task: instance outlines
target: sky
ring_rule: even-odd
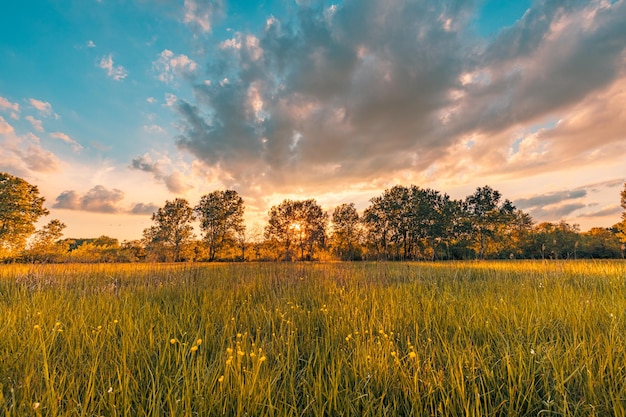
[[[329,212],[342,203],[354,203],[360,211],[386,189],[398,184],[435,189],[461,200],[487,184],[533,217],[536,222],[565,220],[584,229],[612,226],[620,220],[620,194],[626,178],[626,0],[557,1],[451,0],[271,0],[254,2],[219,0],[31,0],[7,2],[0,17],[0,169],[37,185],[50,213],[40,224],[57,217],[66,224],[65,237],[96,237],[105,235],[124,240],[139,239],[152,222],[150,215],[167,201],[183,197],[193,206],[210,191],[234,189],[244,198],[247,222],[251,229],[263,227],[269,208],[286,199],[314,199]]]

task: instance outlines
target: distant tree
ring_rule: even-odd
[[[359,245],[362,233],[362,229],[359,215],[355,207],[354,203],[347,204],[343,203],[335,208],[332,215],[332,239],[337,255],[343,260],[353,260],[360,259],[361,255]]]
[[[499,232],[500,258],[524,258],[529,257],[528,253],[532,251],[533,229],[534,223],[531,216],[521,210],[515,210],[509,221],[500,224]]]
[[[274,241],[283,249],[283,259],[292,260],[294,247],[300,251],[300,260],[312,259],[316,248],[325,247],[326,227],[329,217],[313,199],[301,201],[284,200],[280,205],[270,207],[268,224],[265,229],[265,236],[267,240]]]
[[[501,225],[509,221],[514,218],[515,208],[513,204],[507,200],[500,204],[501,194],[497,191],[488,186],[478,187],[474,193],[466,198],[465,203],[467,219],[471,228],[470,234],[478,249],[478,257],[484,260],[488,246],[493,242]]]
[[[236,191],[230,190],[224,191],[215,191],[209,194],[202,196],[199,204],[195,206],[194,211],[198,217],[204,240],[207,244],[210,262],[216,259],[217,254],[225,245],[240,242],[242,237],[245,240],[245,227],[243,219],[244,209],[244,204],[243,200]],[[245,257],[245,242],[242,246],[244,249],[243,257]]]
[[[622,256],[621,247],[621,243],[615,232],[609,228],[593,227],[588,231],[581,234],[581,243],[579,251],[581,257],[599,259],[618,258]]]
[[[0,259],[4,254],[11,256],[24,249],[27,239],[35,230],[35,224],[40,217],[49,214],[48,210],[43,207],[44,197],[40,197],[38,188],[19,178],[6,173],[0,173]]]
[[[626,248],[626,183],[624,183],[624,187],[621,193],[621,198],[620,203],[623,210],[621,217],[622,221],[614,226],[617,230],[617,237],[621,240],[622,244],[621,251],[622,249],[622,257]]]
[[[383,253],[385,258],[392,257],[396,259],[414,259],[419,257],[429,259],[434,259],[438,256],[450,256],[439,252],[440,247],[444,245],[448,247],[453,238],[459,233],[459,227],[461,216],[461,206],[459,202],[450,199],[448,195],[432,189],[424,189],[414,185],[407,187],[398,185],[384,191],[382,195],[371,199],[371,205],[364,211],[363,222],[366,226],[369,244],[379,256]]]
[[[60,240],[63,235],[63,231],[67,226],[58,219],[53,219],[40,230],[36,232],[33,241],[30,246],[28,253],[31,260],[36,261],[48,262],[53,261],[60,261],[62,257],[66,254],[69,248],[69,244]]]
[[[184,259],[182,255],[186,245],[190,243],[193,238],[193,228],[190,223],[194,220],[193,210],[189,205],[187,201],[183,199],[178,198],[173,201],[166,201],[165,206],[159,209],[152,215],[152,219],[155,224],[144,230],[143,234],[147,250],[153,254],[160,260],[173,260],[175,263]]]
[[[578,257],[578,250],[580,243],[579,227],[577,224],[571,225],[564,221],[561,221],[557,223],[543,222],[534,227],[533,232],[533,246],[535,249],[531,257],[536,257],[552,259],[566,259]]]

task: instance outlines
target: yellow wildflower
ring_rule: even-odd
[[[198,350],[198,346],[192,346],[190,349],[191,352],[194,352]]]
[[[172,345],[176,343],[176,339],[172,338],[171,340],[170,338],[170,344],[172,344]]]

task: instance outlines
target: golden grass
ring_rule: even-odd
[[[618,261],[522,262],[146,265],[98,265],[0,266],[0,410],[7,416],[39,415],[62,416],[176,416],[233,415],[237,416],[410,415],[613,415],[626,416],[626,263]]]

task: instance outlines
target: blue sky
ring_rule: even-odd
[[[315,198],[328,210],[345,201],[364,209],[370,199],[395,184],[427,186],[461,199],[487,183],[540,221],[565,221],[587,227],[612,225],[619,221],[619,194],[625,180],[626,133],[626,1],[471,1],[381,0],[232,2],[227,0],[134,1],[94,0],[8,2],[0,19],[0,169],[38,185],[52,215],[67,223],[66,237],[92,237],[104,234],[122,239],[141,238],[141,231],[150,225],[150,213],[169,199],[183,197],[194,205],[202,195],[217,189],[236,189],[245,200],[249,225],[262,224],[269,207],[287,198]]]

